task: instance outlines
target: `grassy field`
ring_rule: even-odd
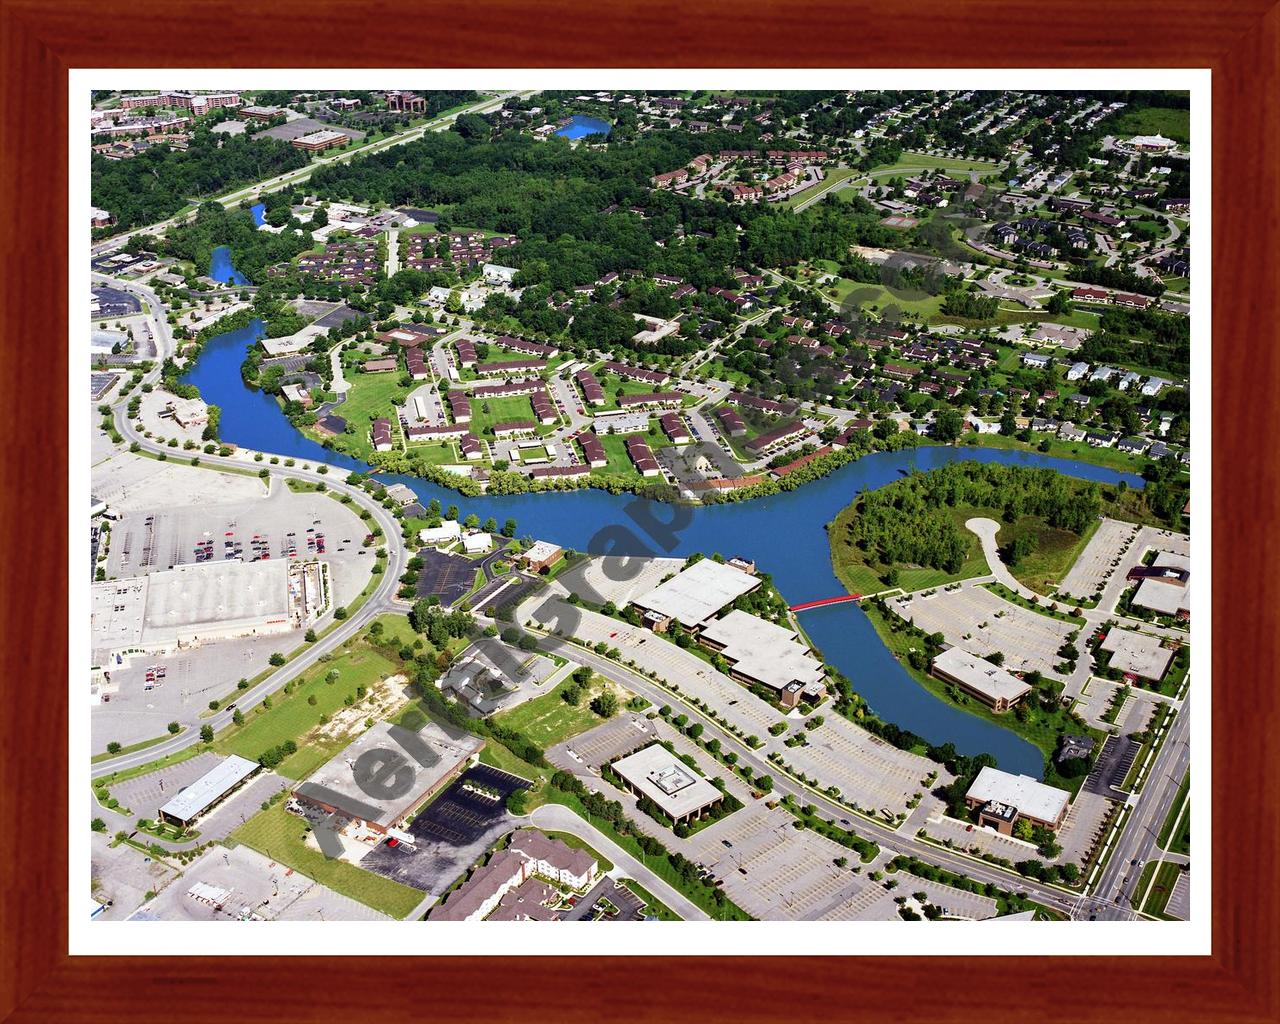
[[[568,704],[563,698],[563,693],[574,685],[572,680],[565,680],[549,692],[494,717],[497,722],[522,734],[545,749],[600,724],[604,720],[589,708],[589,700],[600,689],[594,680],[589,695],[585,694],[577,706]]]
[[[1161,135],[1184,144],[1190,142],[1190,115],[1188,109],[1157,107],[1124,111],[1118,118],[1115,124],[1115,134],[1122,139],[1133,135]]]
[[[248,715],[243,726],[231,726],[215,739],[214,748],[218,753],[234,753],[254,760],[264,751],[290,740],[298,744],[299,749],[280,764],[278,771],[287,778],[301,779],[330,758],[347,742],[347,738],[323,738],[311,735],[319,729],[322,716],[331,716],[344,707],[344,697],[355,694],[357,686],[371,687],[382,679],[397,672],[400,666],[362,642],[350,651],[326,663],[319,664],[307,672],[289,695],[279,692],[272,697],[273,707],[264,711],[261,705]],[[331,683],[326,677],[331,670],[338,671],[338,678]]]
[[[821,183],[797,194],[784,201],[781,205],[788,208],[807,201],[820,193],[824,196],[831,194],[839,195],[839,191],[832,193],[827,191],[838,183],[860,175],[861,171],[855,168],[829,168],[824,173],[824,177]]]
[[[620,389],[625,395],[642,394],[647,394],[662,390],[662,388],[649,383],[627,379],[613,375],[596,372],[596,377],[605,393],[605,401],[603,406],[591,407],[598,410],[618,409],[617,393]]]
[[[878,166],[872,170],[871,174],[876,177],[892,176],[902,172],[921,169],[935,169],[962,174],[974,171],[984,174],[993,174],[999,170],[999,164],[991,161],[935,156],[930,154],[908,151],[903,153],[895,164]]]
[[[1143,913],[1165,920],[1177,920],[1164,912],[1181,870],[1179,865],[1166,862],[1151,861],[1144,865],[1136,889],[1139,895],[1146,893],[1153,874],[1156,873],[1155,882],[1140,909]]]
[[[364,870],[343,860],[332,859],[304,844],[307,822],[285,811],[284,806],[274,806],[255,815],[230,835],[231,840],[245,845],[357,901],[396,919],[404,919],[427,895],[418,890]]]
[[[1161,848],[1173,853],[1190,855],[1191,807],[1187,804],[1185,811],[1182,811],[1184,801],[1189,791],[1189,771],[1182,782],[1159,835],[1158,842]],[[1174,826],[1178,821],[1180,810],[1182,814],[1177,834],[1173,833]]]
[[[1091,446],[1083,441],[1073,442],[1065,441],[1049,435],[1033,433],[1031,442],[1022,442],[1015,437],[997,434],[975,435],[966,439],[966,444],[971,443],[981,447],[1016,449],[1036,452],[1041,441],[1049,440],[1049,447],[1045,455],[1075,460],[1140,475],[1148,460],[1143,456],[1112,449]]]
[[[1027,587],[1042,594],[1052,593],[1065,576],[1095,531],[1100,521],[1095,519],[1081,535],[1053,527],[1039,517],[1027,516],[1012,524],[1003,525],[997,535],[999,545],[1007,544],[1022,536],[1031,536],[1035,546],[1033,552],[1011,569],[1016,578]],[[998,514],[993,511],[991,517],[999,519]]]
[[[514,396],[503,398],[485,398],[472,401],[472,419],[469,426],[473,435],[492,437],[489,428],[498,423],[521,421],[535,421],[530,396]]]

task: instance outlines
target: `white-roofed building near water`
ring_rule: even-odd
[[[1003,834],[1011,834],[1018,819],[1027,819],[1034,825],[1041,825],[1055,830],[1061,826],[1069,807],[1070,794],[1063,790],[1048,786],[1028,776],[1011,774],[989,766],[983,766],[966,794],[966,802],[970,809],[979,809],[979,825],[990,827]]]
[[[419,531],[419,541],[426,546],[436,546],[456,543],[461,537],[461,525],[455,520],[443,520],[440,526],[424,528]]]
[[[710,622],[703,627],[699,638],[705,646],[719,653],[730,665],[729,676],[749,684],[759,684],[777,692],[783,707],[794,707],[803,700],[816,703],[825,693],[825,668],[799,639],[796,631],[770,622],[735,608],[720,619]]]
[[[711,618],[740,597],[760,586],[760,579],[737,568],[704,558],[632,602],[642,612],[646,625],[658,632],[664,632],[673,620],[690,630],[697,631]]]
[[[954,645],[934,657],[931,667],[934,675],[947,682],[953,683],[997,712],[1007,711],[1026,695],[1033,687],[1007,671]]]

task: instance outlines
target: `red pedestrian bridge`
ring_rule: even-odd
[[[820,599],[790,606],[791,612],[798,612],[818,607],[849,602],[857,601],[861,599],[862,595],[858,594],[844,595]]]

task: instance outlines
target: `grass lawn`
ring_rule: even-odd
[[[1081,627],[1086,625],[1086,620],[1064,611],[1060,605],[1057,611],[1050,607],[1055,602],[1036,604],[998,582],[994,582],[982,585],[988,590],[1000,597],[1004,600],[1036,613]]]
[[[647,912],[655,916],[661,921],[678,921],[682,920],[678,915],[632,879],[622,879],[623,883],[632,893],[645,902]]]
[[[1157,107],[1149,107],[1144,109],[1134,109],[1123,112],[1116,121],[1114,131],[1117,137],[1124,138],[1139,134],[1150,135],[1161,135],[1187,145],[1190,140],[1190,114],[1188,109]]]
[[[1039,451],[1039,444],[1046,439],[1049,443],[1048,451],[1043,453],[1050,456],[1075,460],[1140,475],[1148,460],[1143,456],[1118,450],[1091,446],[1082,441],[1074,442],[1065,441],[1053,436],[1033,432],[1031,442],[1022,442],[1015,437],[997,434],[973,435],[965,438],[965,443],[983,447]]]
[[[939,169],[947,172],[966,173],[970,171],[976,171],[982,174],[993,174],[999,170],[1000,164],[990,161],[948,157],[940,157],[924,153],[908,151],[902,153],[897,163],[874,168],[871,174],[876,177],[892,176],[909,169]]]
[[[810,281],[809,287],[840,303],[853,302],[873,312],[879,312],[893,306],[907,313],[915,314],[929,321],[939,316],[944,299],[942,295],[933,296],[922,293],[916,299],[893,294],[883,285],[851,281],[840,277],[836,282],[824,284],[820,289]]]
[[[373,453],[368,437],[369,425],[373,419],[383,417],[392,421],[393,427],[398,433],[393,405],[404,403],[410,390],[400,384],[401,372],[368,374],[348,369],[345,377],[351,385],[345,402],[334,411],[356,430],[354,434],[341,436],[335,440],[348,451],[365,458]]]
[[[599,475],[621,475],[638,476],[635,467],[626,449],[625,438],[632,435],[614,434],[600,434],[600,440],[608,458],[607,466],[594,468],[591,473]],[[664,434],[659,438],[646,433],[642,435],[652,451],[662,446],[664,441],[669,443]]]
[[[344,707],[344,697],[355,694],[358,685],[370,688],[385,677],[396,673],[400,666],[369,645],[361,643],[328,663],[318,664],[296,681],[291,695],[280,691],[272,696],[273,708],[265,709],[260,705],[248,715],[243,725],[228,727],[214,742],[214,750],[221,754],[235,753],[254,760],[264,751],[290,740],[298,744],[299,749],[280,764],[278,771],[288,778],[301,779],[320,766],[348,742],[350,737],[307,737],[321,726],[321,716],[332,716]],[[335,681],[329,682],[326,677],[332,669],[340,673]],[[308,701],[313,696],[317,699],[314,705]]]
[[[490,398],[476,399],[472,401],[472,418],[469,425],[472,433],[478,437],[483,436],[492,439],[491,427],[495,424],[507,422],[522,421],[536,422],[529,395],[502,398]]]
[[[816,195],[840,194],[838,192],[832,193],[826,190],[832,189],[837,183],[860,175],[862,172],[856,168],[830,168],[825,170],[822,182],[791,197],[783,202],[782,206],[789,208],[812,199]]]
[[[1050,526],[1041,517],[1027,516],[1012,524],[1002,525],[997,535],[997,542],[1003,546],[1023,536],[1029,536],[1035,545],[1032,552],[1011,569],[1015,577],[1028,588],[1043,594],[1052,593],[1070,569],[1095,531],[1100,521],[1095,519],[1080,535]],[[999,515],[993,512],[991,517],[999,520]],[[1036,609],[1050,614],[1047,609]]]
[[[566,679],[551,691],[495,716],[495,721],[518,732],[545,749],[602,723],[603,719],[589,708],[589,700],[601,689],[594,678],[589,692],[576,707],[563,700],[563,693],[574,685],[572,680]]]
[[[1140,909],[1144,913],[1165,920],[1177,920],[1164,912],[1181,870],[1179,865],[1167,862],[1151,861],[1144,865],[1135,892],[1140,895],[1147,893],[1147,888],[1155,872],[1155,882]]]
[[[427,895],[418,890],[364,870],[343,860],[332,859],[303,843],[308,825],[304,820],[291,814],[280,804],[255,815],[228,837],[235,843],[241,843],[359,902],[397,919],[404,919]]]
[[[447,441],[439,443],[409,443],[406,447],[407,452],[416,463],[427,465],[452,465],[463,464],[467,461],[458,453],[454,442]]]
[[[594,410],[609,410],[618,408],[617,393],[620,389],[625,395],[640,394],[649,394],[665,388],[645,382],[631,380],[614,375],[596,372],[596,377],[605,393],[605,401],[603,406],[590,407]]]
[[[1188,796],[1190,781],[1188,772],[1184,777],[1158,838],[1159,846],[1169,852],[1190,855],[1191,809],[1189,803],[1183,811],[1184,799]],[[1177,833],[1173,833],[1174,826],[1178,821],[1181,810],[1181,819]]]
[[[117,753],[102,752],[91,757],[91,763],[95,764],[152,747],[172,738],[172,734],[167,734],[122,747]]]

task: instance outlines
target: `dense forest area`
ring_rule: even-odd
[[[680,276],[698,288],[732,284],[725,271],[741,259],[762,266],[789,266],[806,259],[847,257],[849,244],[883,244],[892,236],[859,204],[819,205],[798,215],[777,206],[731,206],[649,189],[651,176],[683,165],[699,153],[756,146],[756,136],[719,131],[697,136],[675,131],[648,135],[631,145],[612,145],[605,151],[578,149],[556,139],[541,142],[516,134],[502,135],[492,142],[470,141],[455,133],[432,133],[418,141],[339,166],[320,169],[312,178],[313,189],[324,198],[364,203],[407,204],[447,209],[448,223],[518,234],[522,242],[503,257],[522,270],[523,286],[545,284],[555,291],[593,282],[609,271],[637,270]],[[632,205],[644,208],[643,217],[626,212]],[[686,244],[667,244],[679,235],[682,229]]]
[[[212,133],[206,126],[195,130],[187,150],[179,151],[161,144],[127,160],[112,160],[95,153],[91,166],[91,193],[93,205],[112,212],[118,232],[166,219],[193,201],[305,166],[309,157],[286,142],[270,138],[251,139],[246,136],[228,136]]]
[[[262,282],[266,266],[290,260],[312,246],[310,232],[287,229],[278,234],[257,229],[250,211],[242,209],[229,209],[216,202],[207,202],[200,207],[194,220],[170,229],[162,240],[143,239],[131,240],[131,244],[144,247],[150,245],[163,254],[194,262],[198,274],[209,273],[212,251],[219,246],[230,246],[235,255],[236,268],[252,282]],[[264,198],[271,208],[287,208],[289,193],[275,193]]]
[[[906,565],[940,569],[950,573],[958,572],[969,554],[971,534],[958,525],[949,510],[957,508],[999,509],[1007,523],[1027,515],[1040,516],[1051,526],[1081,534],[1102,510],[1100,487],[1067,478],[1051,470],[968,462],[949,465],[926,473],[918,473],[860,497],[855,514],[847,520],[847,538],[871,560],[887,566]]]

